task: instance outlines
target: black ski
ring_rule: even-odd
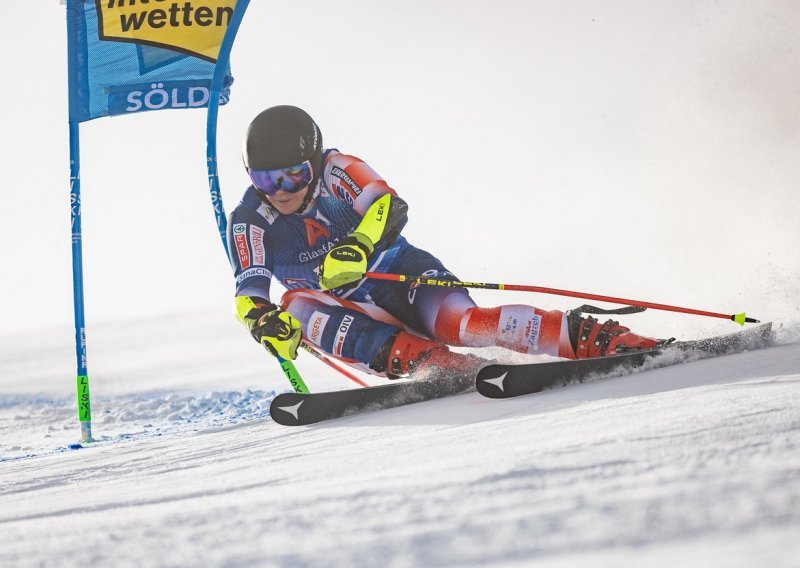
[[[767,347],[771,340],[771,323],[766,323],[752,328],[734,333],[695,341],[675,342],[665,347],[646,351],[640,351],[600,358],[551,362],[535,364],[512,365],[492,364],[481,369],[475,379],[478,392],[485,397],[494,398],[509,398],[539,392],[547,388],[575,381],[581,382],[594,375],[620,374],[640,366],[653,356],[674,350],[700,354],[701,357],[711,357]],[[675,363],[683,362],[678,358]]]
[[[288,426],[306,425],[356,414],[395,407],[458,394],[474,390],[474,375],[458,377],[444,377],[427,380],[405,381],[372,387],[327,392],[303,394],[297,393],[284,393],[276,396],[270,404],[270,414],[275,422]]]
[[[270,414],[275,422],[288,426],[306,425],[357,414],[396,407],[468,392],[476,387],[482,395],[492,398],[505,398],[538,392],[549,387],[576,380],[581,381],[592,375],[618,373],[641,366],[647,359],[671,349],[695,351],[707,357],[766,347],[771,337],[771,324],[767,323],[738,333],[695,341],[673,343],[666,349],[643,351],[603,358],[524,365],[489,365],[480,370],[477,376],[444,377],[427,380],[404,381],[373,387],[307,394],[283,393],[274,398],[270,407]]]

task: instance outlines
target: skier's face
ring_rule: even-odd
[[[302,204],[309,190],[309,186],[306,186],[305,188],[295,193],[289,193],[279,189],[274,195],[267,197],[270,203],[280,214],[287,215],[296,213]]]

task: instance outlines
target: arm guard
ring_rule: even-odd
[[[352,236],[365,247],[370,255],[374,252],[375,248],[388,246],[396,240],[407,220],[407,214],[408,206],[401,198],[387,193],[375,201],[367,210],[362,220],[356,228]]]

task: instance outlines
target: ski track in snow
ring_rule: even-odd
[[[0,404],[0,565],[162,565],[391,566],[542,565],[638,565],[797,566],[800,548],[800,343],[754,352],[645,371],[504,401],[486,400],[475,393],[299,428],[282,428],[268,419],[268,406],[276,391],[256,389],[188,391],[186,378],[175,371],[179,351],[167,352],[140,376],[125,365],[125,348],[114,349],[118,373],[131,379],[118,394],[102,397],[103,383],[95,383],[94,430],[99,442],[79,451],[65,449],[77,436],[75,401],[63,395],[62,377],[41,392],[27,394],[19,387]],[[231,373],[228,359],[207,357],[202,384],[217,385]],[[315,382],[312,388],[347,388],[328,372],[329,383]],[[236,352],[239,336],[216,351]],[[274,374],[260,383],[278,386],[282,378]],[[254,373],[245,357],[240,363],[244,376]],[[155,333],[145,341],[166,342],[169,337]],[[170,392],[164,376],[182,388]],[[265,366],[260,352],[252,365]],[[197,374],[197,361],[185,373]]]

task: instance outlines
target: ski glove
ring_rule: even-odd
[[[367,270],[367,259],[374,249],[374,245],[369,238],[357,231],[339,241],[337,245],[330,249],[320,266],[320,286],[322,290],[328,290],[354,284],[363,278]]]
[[[254,339],[265,347],[273,355],[288,361],[297,358],[297,348],[301,340],[302,336],[300,323],[287,312],[266,300],[256,297],[236,296],[236,308],[238,317],[249,330]]]

